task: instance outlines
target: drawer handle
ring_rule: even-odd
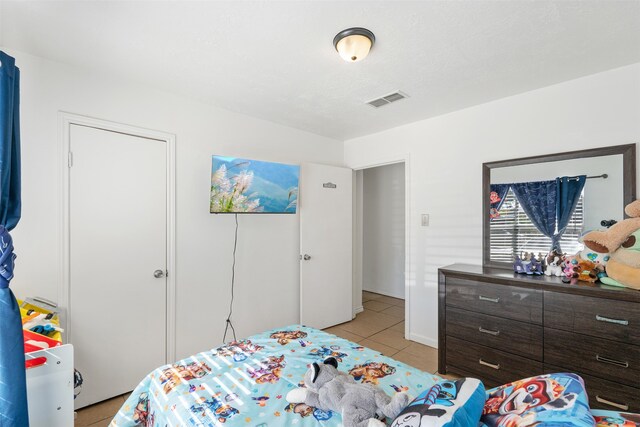
[[[487,297],[480,295],[477,297],[482,301],[486,301],[495,303],[499,303],[500,298],[493,298]]]
[[[498,336],[500,333],[500,331],[496,331],[485,329],[481,327],[478,328],[479,332],[486,334],[492,335],[494,336]]]
[[[614,319],[598,315],[596,315],[596,320],[599,321],[604,322],[617,324],[621,325],[628,326],[629,322],[628,320],[624,320]]]
[[[625,368],[629,368],[629,363],[627,362],[622,362],[617,360],[611,359],[597,355],[596,356],[596,360],[602,363],[612,364],[613,365]]]
[[[598,395],[596,395],[596,401],[600,403],[615,407],[624,411],[628,411],[630,407],[626,404],[622,404],[618,403],[602,398]]]
[[[486,362],[481,359],[479,359],[479,364],[489,367],[493,369],[498,370],[500,369],[500,364],[493,364]]]

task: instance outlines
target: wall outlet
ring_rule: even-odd
[[[422,214],[421,217],[421,225],[425,227],[428,226],[429,226],[429,214]]]

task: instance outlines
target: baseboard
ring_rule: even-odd
[[[354,319],[355,317],[358,313],[360,313],[364,311],[364,307],[362,306],[360,306],[353,309],[353,315]]]
[[[438,340],[436,339],[432,339],[418,334],[412,333],[409,334],[409,339],[436,349],[438,348]]]

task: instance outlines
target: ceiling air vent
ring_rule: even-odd
[[[376,108],[382,107],[383,106],[400,100],[409,97],[405,93],[398,91],[393,93],[392,93],[376,99],[366,102],[368,104]]]

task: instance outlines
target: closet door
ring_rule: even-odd
[[[166,362],[166,329],[167,179],[166,142],[78,125],[70,125],[70,179],[69,183],[70,261],[69,341],[74,345],[76,367],[84,377],[82,392],[74,403],[77,409],[132,390],[147,373]]]

